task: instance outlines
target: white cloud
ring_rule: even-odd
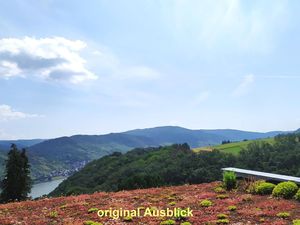
[[[80,56],[79,52],[86,47],[86,43],[78,40],[70,40],[61,37],[45,38],[40,39],[29,37],[22,38],[24,39],[10,38],[0,39],[0,77],[9,78],[15,76],[21,76],[26,77],[34,75],[40,78],[50,80],[71,82],[76,84],[86,80],[92,80],[97,79],[97,76],[86,68],[86,61]]]
[[[232,94],[237,97],[241,96],[247,93],[249,90],[252,84],[254,83],[255,79],[254,75],[252,74],[247,74],[249,75],[245,75],[242,81],[236,88],[233,92]]]
[[[21,70],[19,69],[17,64],[12,62],[6,61],[2,60],[4,61],[0,61],[0,78],[2,74],[5,78],[7,78],[15,76],[21,75]]]
[[[10,38],[0,39],[0,77],[7,79],[18,76],[23,78],[34,76],[42,79],[54,81],[69,82],[76,84],[88,80],[94,80],[98,78],[95,74],[86,67],[86,61],[79,53],[86,48],[87,44],[79,40],[70,40],[62,37],[44,38],[39,39],[30,37],[26,37],[22,39]],[[92,57],[88,60],[93,64],[98,73],[104,76],[108,75],[118,79],[138,79],[143,80],[156,79],[160,76],[159,72],[145,65],[130,65],[122,63],[122,60],[112,53],[106,47],[100,50],[86,49]]]
[[[36,117],[40,117],[40,115],[36,114],[30,114],[18,111],[15,110],[11,108],[11,106],[3,104],[1,105],[0,106],[0,121],[4,121],[18,119],[31,118]]]

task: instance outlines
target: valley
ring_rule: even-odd
[[[159,127],[133,130],[120,133],[113,133],[102,135],[76,135],[68,137],[62,137],[46,140],[41,139],[9,141],[0,141],[0,176],[3,177],[4,166],[7,152],[11,143],[14,142],[21,148],[26,147],[31,165],[32,176],[35,182],[39,182],[48,181],[57,176],[68,176],[81,169],[89,162],[115,152],[119,152],[124,153],[135,148],[144,147],[154,147],[168,145],[176,143],[187,143],[193,148],[220,144],[223,140],[240,141],[246,139],[250,140],[271,137],[284,132],[278,131],[262,133],[227,129],[209,130],[193,130],[180,127],[170,126]]]

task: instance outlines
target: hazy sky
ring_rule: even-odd
[[[300,95],[300,1],[255,1],[221,0],[217,1],[183,0],[89,0],[85,1],[69,0],[1,0],[0,5],[0,139],[23,138],[46,138],[76,134],[100,134],[139,128],[169,125],[176,125],[194,129],[215,128],[229,128],[258,131],[281,130],[293,130],[300,127],[300,105],[298,99]]]

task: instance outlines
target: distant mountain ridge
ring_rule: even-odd
[[[134,148],[141,147],[154,147],[162,145],[168,145],[176,143],[188,143],[192,148],[220,144],[223,140],[240,141],[246,139],[250,140],[263,138],[272,137],[284,132],[279,131],[262,133],[263,132],[252,132],[228,129],[206,130],[205,129],[195,130],[174,126],[157,127],[142,129],[137,129],[119,133],[113,133],[101,135],[75,135],[68,137],[62,137],[45,140],[40,139],[8,141],[0,141],[0,149],[5,150],[0,152],[0,164],[4,165],[5,156],[10,144],[15,143],[20,148],[26,147],[32,167],[32,175],[39,180],[44,180],[54,176],[68,175],[84,166],[88,162],[92,160],[97,159],[116,151],[124,153]],[[3,173],[4,167],[0,168],[0,174]]]
[[[9,149],[12,143],[16,144],[19,148],[27,148],[31,146],[42,142],[46,140],[44,139],[31,139],[25,140],[27,139],[21,140],[21,139],[19,140],[0,140],[0,150],[4,150]]]
[[[204,146],[218,144],[224,140],[237,141],[241,141],[245,139],[249,139],[249,140],[273,137],[279,134],[286,133],[290,133],[283,131],[259,132],[244,131],[231,129],[210,129],[212,130],[205,129],[193,130],[180,127],[176,126],[165,126],[163,127],[159,127],[142,129],[138,129],[125,132],[125,133],[134,135],[139,136],[143,136],[157,140],[166,144],[172,144],[177,142],[182,143],[187,142],[191,147],[195,147]]]

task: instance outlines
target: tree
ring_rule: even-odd
[[[27,196],[31,189],[32,183],[30,175],[30,167],[28,159],[26,153],[25,148],[20,151],[18,150],[16,145],[12,144],[9,152],[8,153],[8,158],[6,162],[6,173],[4,178],[2,182],[1,202],[17,201],[26,200]]]

